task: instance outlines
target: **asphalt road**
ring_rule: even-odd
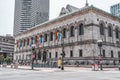
[[[87,71],[89,70],[74,71],[42,71],[26,70],[14,69],[4,68],[0,68],[0,80],[120,80],[120,71],[89,71],[91,70]]]

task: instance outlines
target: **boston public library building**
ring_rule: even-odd
[[[14,61],[22,62],[21,61],[27,62],[31,61],[32,55],[32,47],[34,44],[36,52],[36,56],[35,57],[38,63],[42,63],[44,51],[46,51],[46,62],[51,63],[56,63],[61,54],[63,50],[65,54],[64,61],[64,65],[77,65],[75,64],[84,65],[90,65],[95,62],[95,63],[99,63],[100,62],[104,65],[110,66],[117,65],[120,61],[120,18],[118,18],[104,11],[93,6],[86,6],[80,9],[75,8],[75,10],[67,12],[67,8],[72,6],[69,5],[68,7],[64,8],[62,8],[61,14],[58,18],[45,22],[30,29],[29,30],[19,34],[15,36],[15,41],[16,45],[15,46]],[[98,45],[100,40],[101,42],[101,46]]]

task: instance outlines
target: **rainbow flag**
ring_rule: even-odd
[[[30,41],[30,47],[32,47],[33,42],[33,38],[31,38]]]
[[[57,31],[56,34],[56,40],[60,40],[61,39],[61,35],[59,31]]]
[[[42,36],[40,36],[40,43],[42,43]]]
[[[37,35],[37,39],[36,46],[38,49],[40,42],[40,37],[41,36]]]
[[[17,47],[20,47],[20,41],[18,39],[17,43]]]
[[[58,40],[60,40],[61,39],[61,35],[59,31],[58,36]]]
[[[29,43],[30,41],[28,37],[27,40],[27,45],[31,44]]]
[[[22,40],[20,40],[20,47],[22,47]]]
[[[58,38],[58,31],[56,31],[56,41]]]

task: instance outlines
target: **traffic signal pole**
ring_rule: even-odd
[[[65,56],[64,47],[62,43],[63,48],[62,46],[62,53],[61,54],[62,58],[61,61],[62,59],[61,70],[64,70],[64,66],[62,65],[64,65],[63,60],[65,59],[63,59]]]
[[[31,68],[33,71],[34,67],[34,64],[33,66],[35,57],[36,54],[35,47],[33,44],[32,49],[32,56],[31,54],[32,58],[31,62],[32,60],[31,64]]]

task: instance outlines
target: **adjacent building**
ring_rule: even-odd
[[[44,53],[42,52],[46,51],[47,55],[46,56],[48,61],[51,62],[56,62],[59,57],[61,57],[61,54],[63,50],[65,52],[65,56],[64,59],[65,63],[69,65],[73,65],[77,63],[81,64],[79,65],[86,64],[90,64],[94,62],[97,62],[102,61],[102,64],[110,65],[117,64],[120,62],[120,18],[114,16],[102,10],[92,6],[86,6],[82,8],[66,14],[66,13],[53,20],[48,21],[36,26],[33,28],[29,30],[19,34],[15,36],[15,49],[14,60],[16,61],[27,60],[31,60],[32,55],[32,51],[31,50],[33,45],[35,46],[36,52],[36,59],[42,61],[43,57],[42,57]],[[97,42],[98,40],[102,40],[101,55],[100,54],[100,49]]]
[[[11,36],[9,35],[5,35],[7,36],[0,36],[0,55],[1,55],[6,58],[7,56],[12,58],[13,57],[14,49],[14,43],[15,39]]]
[[[34,26],[44,22],[48,20],[49,20],[49,0],[15,0],[15,8],[14,23],[14,32],[13,34],[15,35],[25,31],[32,27],[34,27]]]
[[[73,12],[78,10],[80,9],[73,6],[68,4],[65,9],[63,6],[60,12],[59,16],[67,14],[71,12]]]
[[[120,3],[113,5],[110,7],[111,14],[120,18]]]

